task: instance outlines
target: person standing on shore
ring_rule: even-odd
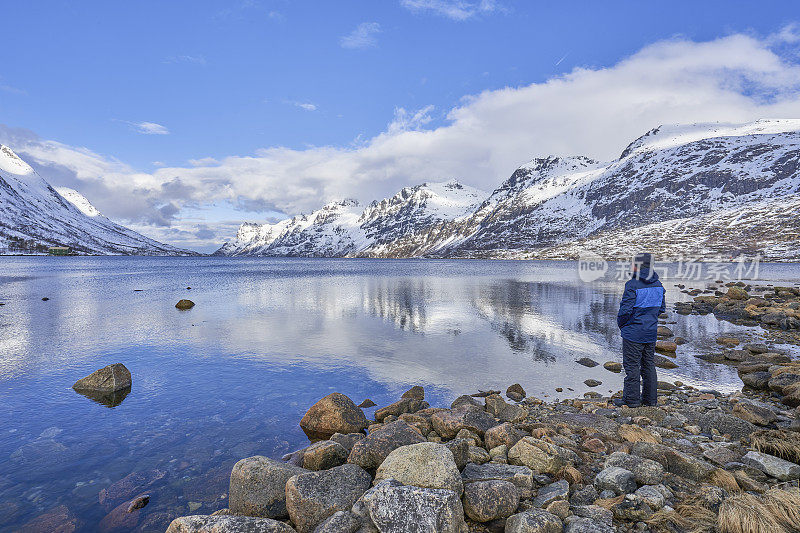
[[[651,269],[652,254],[644,253],[636,256],[634,261],[632,278],[626,282],[617,320],[623,340],[623,366],[625,373],[622,401],[615,401],[616,405],[634,407],[644,405],[657,406],[657,376],[654,360],[659,315],[666,311],[665,291],[656,272]]]

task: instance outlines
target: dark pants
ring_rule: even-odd
[[[657,377],[654,361],[655,343],[636,343],[623,338],[623,367],[625,371],[623,394],[623,402],[629,406],[650,405],[657,405]]]

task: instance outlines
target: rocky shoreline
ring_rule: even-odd
[[[374,420],[368,420],[361,408],[373,405],[369,399],[358,406],[344,394],[332,393],[312,405],[299,424],[313,443],[278,460],[259,456],[242,459],[232,468],[228,507],[207,516],[185,516],[172,521],[167,533],[262,531],[266,532],[363,533],[441,532],[578,533],[635,532],[800,532],[800,363],[770,345],[722,336],[719,351],[702,359],[735,366],[745,385],[742,392],[726,395],[676,382],[660,382],[658,407],[615,408],[611,398],[589,391],[583,397],[551,403],[527,395],[518,383],[504,391],[485,391],[459,397],[447,408],[429,406],[421,385],[407,390],[398,401],[374,411]],[[800,316],[800,290],[792,287],[754,287],[734,282],[724,291],[722,286],[686,290],[695,300],[674,304],[678,314],[715,314],[718,318],[765,327],[772,339],[786,343]],[[673,338],[666,315],[659,330],[659,352],[670,356],[682,342]],[[597,363],[584,357],[578,363],[594,367]],[[604,364],[605,369],[618,373],[618,364]]]

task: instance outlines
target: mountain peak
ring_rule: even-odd
[[[5,145],[0,144],[0,171],[6,172],[10,174],[18,175],[22,176],[34,173],[33,168],[20,158],[15,152]]]

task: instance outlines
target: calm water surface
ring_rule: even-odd
[[[227,478],[234,461],[250,455],[279,456],[308,442],[296,423],[310,404],[331,391],[341,391],[358,402],[368,397],[383,406],[412,384],[424,384],[430,404],[443,405],[459,395],[520,382],[529,394],[553,399],[559,386],[571,397],[589,390],[582,382],[590,377],[604,381],[596,390],[605,393],[621,388],[621,375],[577,365],[575,360],[586,355],[599,361],[618,360],[621,343],[615,321],[622,281],[581,283],[573,262],[181,258],[0,258],[0,355],[0,493],[0,530],[9,531],[64,505],[86,531],[163,531],[172,517],[190,513],[209,513],[227,505]],[[742,386],[733,370],[699,361],[692,355],[711,348],[717,335],[726,332],[759,332],[706,317],[672,315],[674,332],[692,341],[679,350],[677,370],[659,372],[659,377],[727,391]],[[133,373],[133,391],[113,409],[73,392],[73,381],[115,361],[124,363]],[[132,521],[118,521],[113,502],[99,503],[98,493],[133,472],[147,480],[151,503]],[[761,279],[800,281],[800,265],[762,265]],[[198,304],[190,311],[179,312],[173,305],[183,297]],[[669,302],[687,298],[665,279]]]

